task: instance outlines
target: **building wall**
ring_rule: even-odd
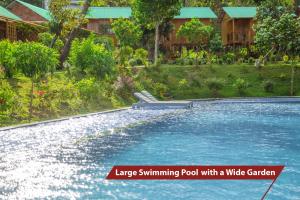
[[[254,19],[232,19],[227,15],[225,15],[222,21],[221,29],[222,33],[222,39],[223,45],[248,45],[253,43],[254,41],[254,37],[255,33],[253,29],[254,23],[255,23]]]
[[[0,21],[0,40],[5,39],[6,39],[6,23],[4,21]]]
[[[117,43],[116,37],[115,36],[112,32],[111,26],[112,20],[110,19],[90,19],[87,25],[86,26],[87,29],[96,33],[101,34],[99,35],[104,35],[112,38],[115,44]]]
[[[13,2],[8,8],[11,12],[20,17],[22,20],[27,21],[31,21],[46,22],[47,20],[42,17],[26,7],[21,4],[17,2]]]

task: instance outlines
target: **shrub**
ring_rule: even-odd
[[[211,90],[213,92],[213,96],[217,96],[218,95],[218,91],[222,89],[224,86],[224,81],[220,79],[214,78],[210,78],[212,79],[208,79],[206,82],[207,85],[210,91]]]
[[[137,65],[143,65],[147,66],[148,64],[148,51],[142,48],[137,49],[135,51],[134,58],[136,59]]]
[[[188,81],[185,79],[181,79],[178,84],[179,88],[184,89],[188,87]]]
[[[111,75],[113,73],[115,64],[112,53],[105,48],[104,45],[98,45],[94,43],[94,37],[92,34],[90,37],[81,41],[78,40],[78,39],[73,42],[71,50],[70,59],[71,64],[82,72],[84,72],[91,75],[99,78],[103,78],[107,75]]]
[[[11,109],[15,101],[14,102],[15,93],[12,88],[7,81],[3,80],[1,81],[0,82],[0,113],[4,113]]]
[[[54,37],[55,36],[47,32],[43,32],[45,33],[39,33],[38,36],[38,42],[39,42],[49,47],[50,46],[52,41]],[[58,51],[60,51],[62,48],[64,44],[63,44],[62,40],[58,38],[55,43],[54,48],[55,49]]]
[[[16,65],[19,70],[27,77],[31,78],[31,83],[32,81],[31,88],[30,98],[29,111],[29,122],[31,119],[32,115],[34,91],[34,82],[38,81],[44,75],[50,71],[53,72],[58,64],[58,55],[56,51],[45,46],[39,43],[33,42],[27,42],[21,43],[17,46],[15,53]]]
[[[16,44],[14,43],[12,43],[6,40],[2,41],[0,41],[0,68],[2,65],[6,77],[11,78],[15,72],[15,63],[14,52],[16,49]]]
[[[114,49],[114,44],[112,38],[107,36],[95,36],[94,41],[94,43],[98,45],[102,45],[109,51],[113,51]]]
[[[284,55],[282,59],[283,59],[283,62],[287,64],[289,61],[289,56],[288,55]]]
[[[87,101],[92,98],[94,93],[95,93],[95,79],[93,78],[86,78],[81,80],[75,84],[76,88],[78,89],[81,97]]]
[[[270,93],[272,93],[274,90],[274,82],[273,82],[269,80],[263,82],[264,91]]]
[[[223,63],[228,64],[233,64],[235,61],[236,57],[234,53],[229,52],[225,54],[224,54],[222,58],[223,62]]]
[[[237,89],[239,94],[241,95],[244,94],[245,90],[249,87],[249,85],[244,79],[238,78],[234,84],[233,86]]]

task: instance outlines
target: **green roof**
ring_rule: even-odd
[[[132,13],[132,11],[130,7],[91,7],[88,12],[87,17],[89,19],[107,19],[126,18],[130,18]],[[197,18],[205,18],[214,19],[218,17],[215,14],[210,8],[206,7],[186,7],[181,9],[180,14],[180,15],[175,17],[176,19]]]
[[[0,16],[1,16],[15,20],[21,20],[19,17],[12,13],[8,10],[5,8],[1,6],[0,7]]]
[[[87,14],[87,18],[90,19],[108,19],[125,18],[130,18],[132,12],[130,7],[90,7],[90,8]]]
[[[45,19],[49,21],[51,20],[51,16],[49,11],[39,7],[33,5],[19,0],[17,0],[15,1],[21,4],[31,10]]]
[[[213,19],[217,18],[216,14],[208,7],[185,7],[181,9],[180,14],[181,15],[174,17],[177,19],[181,19],[198,18],[202,18]]]
[[[257,12],[256,11],[256,7],[225,7],[223,8],[227,15],[231,18],[253,18],[255,17]]]

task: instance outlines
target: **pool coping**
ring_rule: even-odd
[[[53,123],[57,122],[66,121],[72,119],[97,115],[101,114],[112,113],[127,110],[131,108],[132,107],[123,107],[125,108],[114,109],[105,111],[90,113],[86,114],[76,115],[68,117],[65,117],[57,119],[42,121],[32,123],[28,123],[19,125],[4,127],[0,128],[0,132],[3,131],[7,131],[20,128],[37,126],[37,125]],[[197,102],[211,101],[228,100],[251,99],[282,99],[286,98],[293,99],[297,99],[297,97],[300,101],[300,96],[277,96],[273,97],[240,97],[220,98],[213,98],[193,99],[188,99],[186,100]]]
[[[58,118],[59,119],[48,120],[36,122],[23,124],[19,125],[4,127],[0,128],[0,132],[3,131],[7,131],[20,128],[31,127],[43,124],[55,123],[56,122],[66,121],[71,119],[75,119],[83,117],[87,117],[102,114],[113,113],[130,109],[132,107],[125,107],[123,108],[115,109],[98,112],[91,113],[85,114],[76,115],[68,117]]]

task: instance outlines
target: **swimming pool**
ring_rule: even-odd
[[[106,181],[105,177],[113,165],[286,165],[285,169],[273,187],[267,199],[277,200],[288,199],[300,199],[300,104],[298,100],[291,103],[289,99],[244,99],[242,100],[225,100],[197,102],[193,110],[126,110],[112,113],[108,113],[31,127],[0,132],[0,199],[13,198],[91,199],[207,199],[211,200],[234,199],[260,199],[271,181]]]

